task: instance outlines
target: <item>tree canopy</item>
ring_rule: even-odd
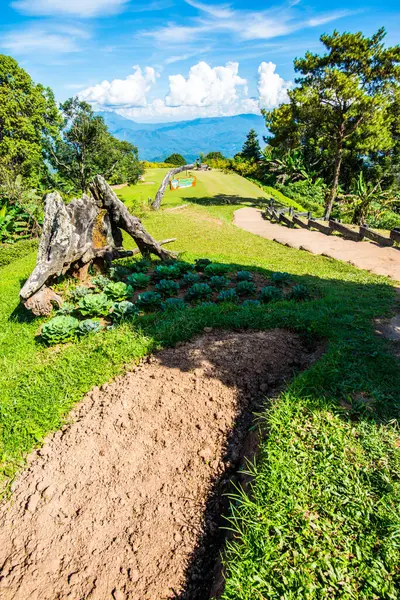
[[[165,163],[166,163],[177,166],[183,166],[187,164],[187,162],[183,156],[181,154],[177,153],[173,153],[165,159]]]
[[[240,154],[243,159],[255,162],[261,159],[262,154],[261,153],[261,149],[256,131],[252,128],[247,135],[246,139],[244,143]]]

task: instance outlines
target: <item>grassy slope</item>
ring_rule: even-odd
[[[391,420],[396,416],[400,385],[400,363],[388,352],[388,344],[374,335],[371,319],[393,309],[394,287],[384,278],[361,272],[348,265],[281,246],[237,229],[230,221],[235,204],[226,204],[226,196],[258,198],[263,192],[240,177],[215,172],[200,174],[197,188],[166,193],[165,208],[190,203],[186,209],[146,214],[144,223],[157,238],[178,236],[176,246],[190,258],[205,256],[265,271],[286,270],[302,283],[312,286],[317,297],[313,301],[295,304],[283,301],[265,308],[242,311],[229,307],[185,311],[181,315],[147,317],[140,332],[126,326],[56,350],[43,348],[35,342],[38,321],[27,322],[22,312],[15,312],[20,281],[29,274],[35,259],[32,255],[0,269],[0,365],[2,456],[5,474],[12,474],[24,456],[48,431],[58,428],[69,408],[93,385],[98,385],[120,372],[124,365],[156,347],[191,337],[205,326],[270,328],[280,325],[326,341],[326,352],[310,370],[295,378],[283,397],[261,417],[269,433],[261,448],[252,498],[235,498],[232,521],[239,535],[228,551],[225,599],[292,598],[397,598],[400,529],[399,450],[395,426]],[[130,204],[142,194],[140,187],[118,190]],[[343,401],[349,412],[343,413]],[[152,175],[160,180],[161,172]]]

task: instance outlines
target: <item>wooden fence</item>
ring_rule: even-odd
[[[312,212],[295,212],[293,208],[288,208],[278,204],[274,200],[270,200],[263,213],[263,217],[292,228],[296,226],[306,229],[315,229],[325,234],[330,235],[335,231],[341,234],[345,239],[349,239],[353,241],[361,241],[366,238],[382,246],[392,246],[395,242],[400,243],[400,229],[396,228],[391,231],[388,237],[370,229],[366,224],[358,227],[358,230],[347,226],[337,220],[331,219],[328,221],[321,218],[316,218],[312,216]]]

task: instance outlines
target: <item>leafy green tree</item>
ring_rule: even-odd
[[[242,158],[251,162],[256,162],[261,160],[262,155],[257,133],[254,129],[251,129],[247,135],[246,139],[243,145],[242,150],[240,154]]]
[[[61,119],[51,90],[33,82],[28,73],[18,65],[17,61],[10,56],[0,55],[0,160],[4,168],[8,169],[10,174],[15,178],[20,175],[31,180],[33,185],[37,185],[45,168],[42,154],[43,148],[48,139],[57,137],[61,126]]]
[[[344,154],[368,155],[372,152],[387,152],[394,145],[391,133],[392,119],[390,112],[391,98],[400,78],[400,46],[385,48],[383,41],[386,34],[382,28],[370,38],[364,36],[360,33],[348,33],[340,34],[336,31],[331,35],[322,35],[320,39],[328,51],[321,56],[307,52],[304,58],[294,60],[295,69],[301,76],[296,79],[297,86],[289,92],[290,103],[265,113],[267,126],[275,138],[268,142],[275,146],[281,144],[289,149],[300,145],[304,146],[304,155],[319,156],[321,162],[330,165],[330,186],[325,209],[325,218],[329,218],[338,190]]]
[[[207,153],[204,158],[204,160],[205,162],[213,160],[225,160],[225,158],[221,152],[217,151],[214,151]]]
[[[136,183],[143,170],[138,158],[138,152],[135,146],[125,141],[121,141],[113,137],[109,132],[103,118],[95,115],[90,105],[76,98],[71,98],[60,106],[62,112],[64,123],[62,138],[48,146],[48,157],[52,165],[63,179],[72,183],[75,189],[87,192],[89,184],[94,175],[101,174],[112,183]]]
[[[183,156],[177,153],[174,153],[165,159],[165,163],[167,163],[176,166],[183,166],[187,164],[187,162]]]

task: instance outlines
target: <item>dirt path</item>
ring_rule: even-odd
[[[359,268],[367,270],[376,274],[388,276],[400,282],[400,249],[381,247],[373,243],[359,242],[348,240],[335,236],[329,236],[319,232],[302,229],[292,229],[264,220],[260,210],[253,208],[241,208],[234,213],[234,223],[239,227],[247,231],[274,241],[299,249],[303,249],[315,254],[319,254],[347,262]]]
[[[297,335],[281,330],[263,332],[230,333],[212,332],[178,348],[165,350],[100,390],[94,389],[71,414],[71,423],[47,439],[43,447],[30,456],[30,465],[13,484],[12,499],[0,505],[0,597],[5,600],[160,600],[168,598],[206,600],[220,536],[219,517],[229,476],[235,471],[248,430],[251,408],[260,407],[255,402],[270,394],[297,369],[305,367],[310,358]]]

